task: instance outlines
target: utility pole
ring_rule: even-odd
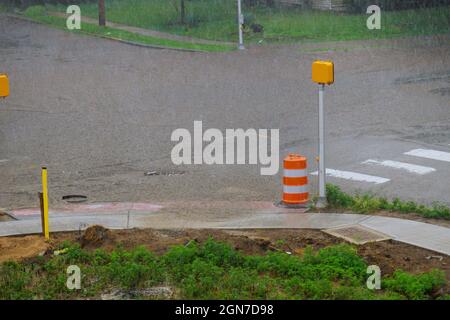
[[[237,0],[238,10],[238,23],[239,41],[238,48],[241,50],[245,49],[243,42],[243,31],[244,17],[242,13],[242,11],[241,0]]]
[[[98,4],[99,20],[99,26],[106,26],[105,8],[105,0],[98,0]]]

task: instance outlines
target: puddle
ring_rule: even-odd
[[[398,78],[393,82],[396,84],[407,84],[420,83],[433,81],[444,80],[450,80],[450,71],[444,71],[442,72],[438,72],[422,74],[406,77]]]
[[[166,176],[181,175],[185,174],[185,171],[179,170],[151,170],[144,173],[145,176]]]
[[[445,88],[441,88],[430,90],[430,92],[434,94],[438,94],[442,96],[450,96],[450,87],[443,87]]]

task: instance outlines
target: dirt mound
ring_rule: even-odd
[[[9,261],[11,260],[16,261],[24,259],[33,257],[44,254],[51,246],[50,244],[46,242],[44,237],[39,235],[28,235],[30,236],[16,237],[0,237],[0,263],[5,261]]]
[[[85,248],[86,247],[98,247],[102,245],[110,236],[110,231],[106,228],[100,225],[95,225],[88,227],[83,233],[80,238],[80,243],[81,247]]]

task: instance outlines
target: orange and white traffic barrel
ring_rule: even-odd
[[[300,155],[294,154],[289,154],[283,161],[284,168],[283,181],[283,197],[282,202],[287,205],[302,205],[306,204],[309,200],[308,183],[307,162],[307,158]]]

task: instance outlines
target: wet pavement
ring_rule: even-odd
[[[37,206],[40,187],[40,165],[48,166],[51,209],[62,207],[64,194],[84,194],[92,202],[109,202],[226,201],[259,201],[271,203],[281,198],[281,169],[276,176],[261,176],[257,165],[194,165],[177,167],[171,163],[170,152],[175,143],[170,140],[171,133],[179,127],[193,131],[193,120],[202,120],[204,128],[276,128],[280,129],[280,157],[292,151],[308,156],[310,173],[318,169],[315,162],[317,131],[317,88],[310,80],[311,62],[316,59],[332,59],[335,63],[336,83],[325,91],[327,138],[327,167],[336,170],[385,178],[389,182],[377,184],[329,176],[329,182],[339,185],[346,191],[365,191],[429,204],[435,201],[449,203],[450,162],[408,155],[411,150],[424,149],[450,153],[450,98],[450,42],[448,36],[414,38],[394,40],[284,45],[250,46],[248,50],[223,53],[194,53],[140,48],[84,35],[77,35],[14,19],[0,17],[0,71],[10,74],[11,96],[0,102],[0,207],[10,209]],[[424,175],[374,163],[367,160],[398,162],[435,169]],[[179,170],[182,174],[145,175],[151,171],[168,172]],[[315,195],[316,177],[311,176],[311,195]]]

